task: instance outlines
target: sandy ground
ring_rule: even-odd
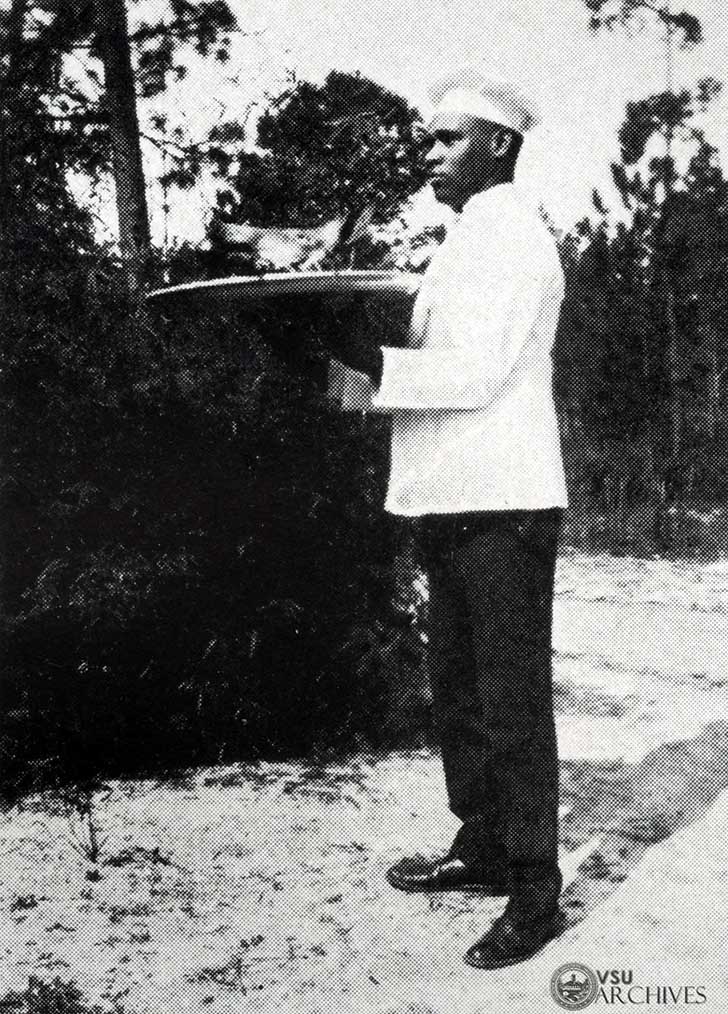
[[[728,917],[728,671],[728,566],[680,564],[574,555],[560,560],[555,637],[562,780],[562,857],[569,928],[529,963],[497,972],[479,972],[462,964],[462,953],[500,911],[504,901],[469,895],[405,896],[386,887],[384,872],[402,853],[446,847],[455,825],[446,808],[440,761],[428,751],[359,758],[340,767],[270,764],[198,770],[174,784],[116,783],[98,809],[106,843],[96,873],[75,849],[70,821],[43,801],[31,800],[0,818],[0,994],[24,987],[30,974],[76,981],[91,1001],[141,1014],[260,1011],[406,1014],[480,1014],[558,1011],[549,993],[550,976],[559,965],[578,960],[597,970],[631,970],[634,984],[703,987],[707,1000],[661,1004],[675,1010],[728,1011],[725,928]],[[626,1005],[599,999],[594,1008]]]

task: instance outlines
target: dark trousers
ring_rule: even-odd
[[[551,643],[554,576],[561,509],[425,516],[417,521],[418,535],[429,579],[429,659],[435,718],[440,737],[450,809],[463,821],[451,853],[476,864],[506,863],[513,881],[558,876],[558,763],[553,709]]]

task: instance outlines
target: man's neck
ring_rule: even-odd
[[[454,211],[459,215],[469,202],[480,195],[487,193],[499,187],[513,183],[513,178],[494,180],[478,190],[470,193],[457,202],[457,205],[451,205]]]
[[[469,201],[480,194],[485,193],[497,187],[507,184],[513,183],[513,177],[490,180],[484,185],[477,190],[467,194],[458,200],[456,204],[450,205],[456,213],[460,214]]]

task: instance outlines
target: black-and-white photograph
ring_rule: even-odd
[[[0,0],[0,1010],[9,1014],[539,1014],[596,1009],[728,1010],[725,940],[728,894],[728,8],[700,0]]]

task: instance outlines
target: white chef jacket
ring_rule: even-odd
[[[383,348],[384,366],[380,388],[367,399],[361,383],[365,378],[351,370],[338,384],[345,406],[386,411],[392,415],[391,459],[386,508],[391,513],[410,516],[475,511],[549,508],[568,504],[553,394],[551,353],[565,287],[556,245],[537,211],[526,203],[512,184],[500,184],[472,197],[430,262],[414,306],[409,348]]]

